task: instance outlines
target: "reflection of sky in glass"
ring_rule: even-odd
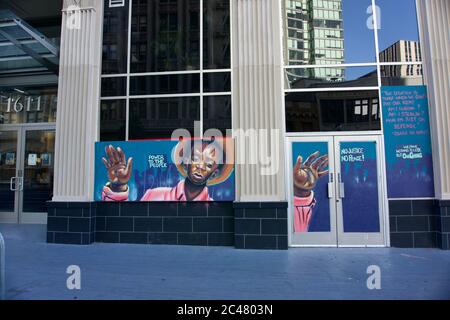
[[[344,37],[345,59],[345,63],[374,62],[376,60],[373,30],[367,28],[367,22],[371,15],[366,11],[371,4],[371,0],[343,0]],[[376,2],[381,11],[381,28],[379,31],[379,44],[380,50],[384,50],[399,40],[419,40],[418,32],[415,0],[377,0]]]
[[[370,63],[376,60],[373,30],[367,28],[367,21],[370,16],[367,10],[371,2],[370,0],[343,0],[343,4],[345,63]],[[411,40],[418,41],[419,37],[418,32],[415,0],[377,0],[376,3],[380,7],[381,15],[381,28],[379,31],[379,44],[380,52],[400,40]],[[346,81],[357,79],[377,69],[373,67],[371,68],[346,68]]]
[[[367,10],[371,6],[372,0],[342,0],[343,9],[344,47],[345,52],[344,55],[345,63],[359,63],[376,62],[374,33],[373,30],[367,27],[367,21],[369,17]]]
[[[399,40],[409,40],[418,41],[419,38],[418,31],[415,0],[377,0],[377,4],[380,8],[381,12],[381,28],[378,33],[379,35],[379,47],[381,51],[392,45]]]
[[[348,81],[355,80],[359,78],[367,75],[372,72],[376,72],[376,67],[374,66],[372,67],[347,67],[345,70],[345,80]],[[376,77],[376,75],[373,76]]]

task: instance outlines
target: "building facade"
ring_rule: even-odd
[[[9,85],[2,85],[0,135],[2,199],[0,222],[47,222],[48,242],[82,244],[105,242],[230,246],[249,249],[286,249],[290,247],[338,246],[343,247],[450,247],[450,186],[448,162],[449,95],[447,38],[449,1],[442,0],[403,0],[395,3],[382,0],[104,0],[63,1],[60,41],[36,32],[23,37],[8,28],[22,25],[19,18],[2,19],[0,45],[9,50],[20,50],[22,56],[2,49],[3,60],[12,68],[16,60],[30,60],[27,72],[17,71],[14,78],[7,68],[1,75]],[[173,166],[173,175],[161,169],[172,165],[161,149],[173,142],[175,130],[181,129],[195,140],[210,138],[210,131],[234,141],[232,166],[212,172],[200,193],[192,194],[195,173],[192,166]],[[399,7],[405,14],[402,28],[396,28]],[[27,82],[38,79],[47,84],[37,89]],[[218,179],[224,170],[232,180]]]
[[[422,59],[421,54],[420,43],[416,41],[412,41],[400,40],[380,53],[380,62],[419,63],[420,64],[407,64],[386,66],[384,72],[383,77],[388,78],[402,79],[403,83],[401,84],[410,85],[420,85],[423,77],[423,69],[421,63]]]

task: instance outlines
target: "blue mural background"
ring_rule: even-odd
[[[148,189],[163,187],[175,187],[180,180],[185,179],[179,173],[175,164],[171,162],[171,157],[172,151],[178,142],[169,140],[157,140],[153,141],[131,141],[127,142],[123,141],[115,142],[97,142],[95,148],[95,178],[94,201],[102,201],[102,190],[104,185],[108,182],[107,171],[102,161],[102,157],[106,157],[105,148],[110,145],[116,148],[119,147],[124,151],[126,158],[133,157],[133,165],[132,176],[129,182],[129,201],[139,201]],[[212,186],[208,186],[210,197],[216,201],[234,201],[235,197],[235,177],[233,171],[229,178],[220,184]],[[158,168],[151,168],[148,161],[149,155],[162,156],[164,159],[165,166]]]
[[[343,200],[343,216],[344,232],[353,233],[365,233],[380,232],[379,213],[379,205],[377,167],[376,142],[340,142],[341,172],[342,181],[345,186],[345,197]]]
[[[425,86],[393,86],[391,87],[382,87],[381,91],[383,111],[388,192],[388,198],[433,198],[435,194],[434,189],[433,166],[430,132],[427,93]]]

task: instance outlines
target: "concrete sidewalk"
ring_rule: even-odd
[[[369,249],[291,249],[287,251],[252,251],[223,247],[204,247],[149,245],[97,244],[89,246],[55,245],[45,243],[45,226],[0,224],[0,231],[5,236],[7,265],[6,269],[7,299],[450,299],[450,252],[436,249],[399,249],[393,248]],[[66,286],[67,277],[66,270],[69,265],[78,265],[81,269],[81,290],[69,291]],[[365,271],[369,265],[378,265],[381,269],[381,290],[368,290],[366,283],[368,276]]]

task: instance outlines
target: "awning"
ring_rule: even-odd
[[[37,72],[48,71],[57,75],[59,68],[59,39],[48,39],[41,33],[21,19],[9,10],[0,10],[0,75],[17,74],[27,72]]]

